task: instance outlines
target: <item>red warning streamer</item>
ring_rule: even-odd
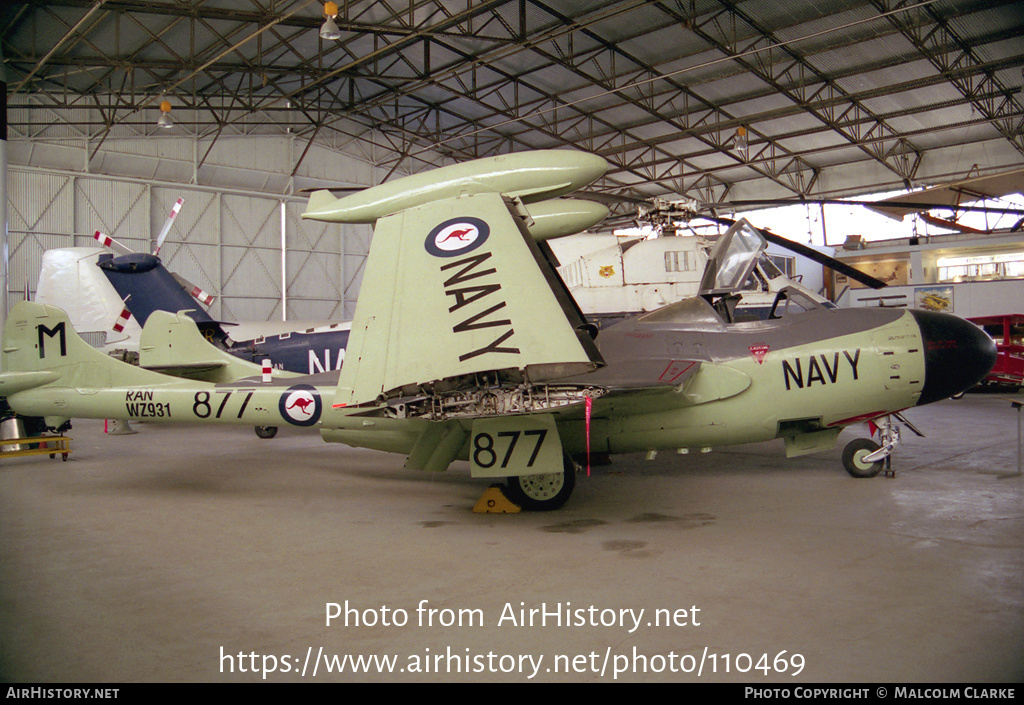
[[[590,438],[591,422],[592,400],[591,396],[585,396],[585,412],[586,442],[587,464],[587,476],[590,477]]]

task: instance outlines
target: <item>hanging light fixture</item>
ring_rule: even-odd
[[[173,127],[174,123],[173,119],[170,114],[172,107],[170,102],[166,100],[161,102],[159,107],[161,114],[157,122],[158,127],[166,129]]]
[[[325,2],[324,9],[325,21],[320,30],[319,35],[322,39],[329,40],[336,40],[341,37],[341,33],[335,21],[338,13],[338,5],[334,2]]]
[[[734,147],[744,160],[746,160],[748,155],[748,141],[746,128],[742,126],[738,126],[736,132],[734,142]]]

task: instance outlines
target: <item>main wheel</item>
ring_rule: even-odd
[[[254,430],[256,434],[259,438],[269,439],[275,437],[279,428],[275,426],[256,426]]]
[[[866,462],[862,459],[880,448],[878,444],[868,438],[857,438],[848,443],[844,449],[842,458],[845,469],[852,476],[856,478],[869,478],[874,477],[883,469],[884,460],[879,460],[873,463]]]
[[[563,463],[563,471],[545,474],[508,477],[508,491],[509,499],[519,505],[522,509],[530,511],[549,511],[561,508],[571,495],[574,488],[576,468],[570,459],[566,457]]]

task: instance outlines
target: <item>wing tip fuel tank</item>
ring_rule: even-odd
[[[595,202],[580,199],[560,198],[532,204],[527,208],[534,221],[532,225],[527,225],[527,229],[534,240],[541,241],[578,233],[597,224],[606,218],[609,212],[607,207]]]
[[[478,193],[499,193],[513,197],[518,196],[528,203],[559,197],[577,190],[601,177],[608,170],[608,163],[601,157],[583,152],[567,150],[540,150],[502,155],[456,164],[397,179],[342,198],[335,198],[325,191],[313,192],[302,218],[343,223],[372,223],[381,217],[437,200]]]

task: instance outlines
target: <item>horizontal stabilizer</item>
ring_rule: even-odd
[[[304,217],[311,218],[318,214],[328,212],[339,199],[329,190],[321,189],[311,193],[308,200],[307,207]]]
[[[0,397],[7,397],[21,391],[44,385],[54,381],[60,376],[52,370],[20,372],[8,372],[0,373]]]

